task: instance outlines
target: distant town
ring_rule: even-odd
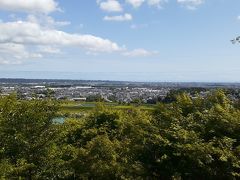
[[[128,103],[146,103],[153,104],[159,101],[166,101],[169,95],[173,92],[181,92],[183,91],[187,93],[193,98],[198,97],[196,96],[204,97],[211,91],[217,88],[225,89],[228,93],[228,95],[231,99],[235,100],[239,99],[240,95],[240,84],[236,83],[156,83],[134,82],[105,81],[62,80],[44,80],[36,79],[38,80],[26,79],[0,79],[0,96],[7,96],[14,93],[17,94],[18,98],[26,100],[37,99],[44,99],[50,97],[59,100],[82,101],[92,102],[97,101],[111,102]]]

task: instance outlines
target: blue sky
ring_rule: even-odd
[[[0,77],[49,78],[96,79],[143,81],[193,81],[240,82],[240,44],[233,45],[230,40],[240,35],[240,0],[234,0],[106,0],[0,0]]]

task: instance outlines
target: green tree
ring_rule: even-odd
[[[2,98],[0,100],[0,143],[1,147],[0,152],[0,156],[2,164],[0,165],[4,167],[9,166],[12,168],[6,168],[2,170],[3,175],[9,178],[20,177],[28,179],[35,179],[40,177],[47,170],[50,163],[48,158],[50,154],[49,153],[51,148],[54,147],[54,141],[56,137],[57,133],[57,129],[53,122],[53,118],[56,117],[57,105],[52,101],[41,101],[37,100],[27,101],[20,101],[15,98],[17,97],[13,95],[8,97]]]
[[[177,101],[167,105],[160,104],[153,114],[154,116],[155,124],[164,140],[165,143],[159,143],[153,150],[158,149],[158,155],[152,160],[153,168],[149,171],[154,172],[154,177],[160,177],[166,179],[176,178],[191,179],[235,179],[239,178],[240,167],[239,165],[240,161],[239,150],[239,127],[240,117],[239,111],[232,106],[230,101],[222,91],[214,91],[205,99],[198,98],[194,100],[192,100],[184,94],[177,97]]]
[[[149,135],[148,130],[151,126],[150,121],[150,116],[138,110],[134,109],[129,110],[126,112],[115,110],[102,106],[98,106],[96,110],[91,113],[85,120],[70,120],[65,122],[65,140],[66,154],[68,154],[67,160],[73,169],[73,173],[72,177],[80,178],[107,179],[135,179],[141,177],[145,172],[141,163],[137,160],[140,154],[144,142],[142,138],[148,139]],[[73,125],[73,124],[75,124],[75,129]]]

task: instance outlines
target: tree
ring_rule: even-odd
[[[167,105],[160,104],[154,113],[155,124],[164,140],[153,149],[157,149],[157,156],[151,160],[154,168],[150,169],[157,177],[161,177],[165,179],[175,178],[192,179],[235,179],[239,178],[240,167],[239,144],[240,117],[239,110],[235,109],[222,91],[215,91],[205,99],[198,98],[194,100],[192,100],[184,94],[177,97],[177,101]]]
[[[55,102],[51,101],[41,101],[37,100],[27,101],[18,101],[14,95],[4,98],[0,98],[0,146],[1,144],[0,155],[1,165],[4,167],[8,166],[12,168],[3,168],[2,172],[5,177],[14,178],[23,177],[27,179],[36,179],[48,169],[48,165],[52,164],[48,160],[50,149],[54,147],[54,141],[57,135],[57,129],[53,122],[53,118],[56,117],[56,113],[58,108]]]
[[[63,154],[68,154],[67,158],[70,165],[73,169],[73,173],[72,178],[75,177],[78,179],[90,178],[91,179],[135,179],[141,177],[145,172],[143,166],[138,160],[143,144],[142,138],[149,136],[147,129],[151,127],[149,120],[150,116],[135,109],[131,109],[126,112],[110,109],[100,105],[84,120],[70,120],[65,123],[66,129],[65,144],[67,151]],[[75,129],[73,125],[73,124],[75,124]]]
[[[96,108],[83,117],[67,120],[62,124],[57,124],[52,121],[57,115],[57,104],[50,99],[26,101],[18,100],[13,96],[0,98],[0,179],[234,179],[240,179],[240,111],[233,102],[229,100],[223,90],[212,91],[206,98],[197,97],[193,99],[186,93],[178,93],[174,95],[175,100],[166,104],[162,103],[157,104],[156,109],[152,112],[144,111],[137,107],[123,110],[119,110],[98,104]]]
[[[231,39],[232,44],[240,43],[240,36],[237,37],[232,40]]]

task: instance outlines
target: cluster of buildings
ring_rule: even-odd
[[[3,97],[13,93],[17,94],[19,98],[29,100],[34,98],[41,99],[51,97],[60,100],[84,101],[94,101],[100,98],[107,102],[120,102],[129,103],[137,99],[141,100],[142,102],[146,102],[152,99],[161,97],[165,97],[170,90],[170,88],[136,87],[117,87],[85,86],[81,86],[59,87],[50,87],[43,85],[26,85],[28,86],[18,85],[10,86],[2,85],[0,88],[0,93]]]
[[[85,101],[91,102],[92,101],[97,101],[101,100],[107,102],[116,102],[129,103],[134,102],[149,103],[153,103],[160,100],[167,99],[167,95],[171,92],[179,91],[188,92],[191,97],[195,98],[199,95],[204,98],[212,90],[219,88],[227,89],[229,91],[228,95],[232,100],[236,100],[240,99],[240,84],[235,84],[197,83],[139,83],[100,81],[60,80],[36,80],[14,79],[0,79],[0,96],[7,96],[13,93],[17,94],[18,98],[27,100],[36,99],[54,98],[58,100]]]

